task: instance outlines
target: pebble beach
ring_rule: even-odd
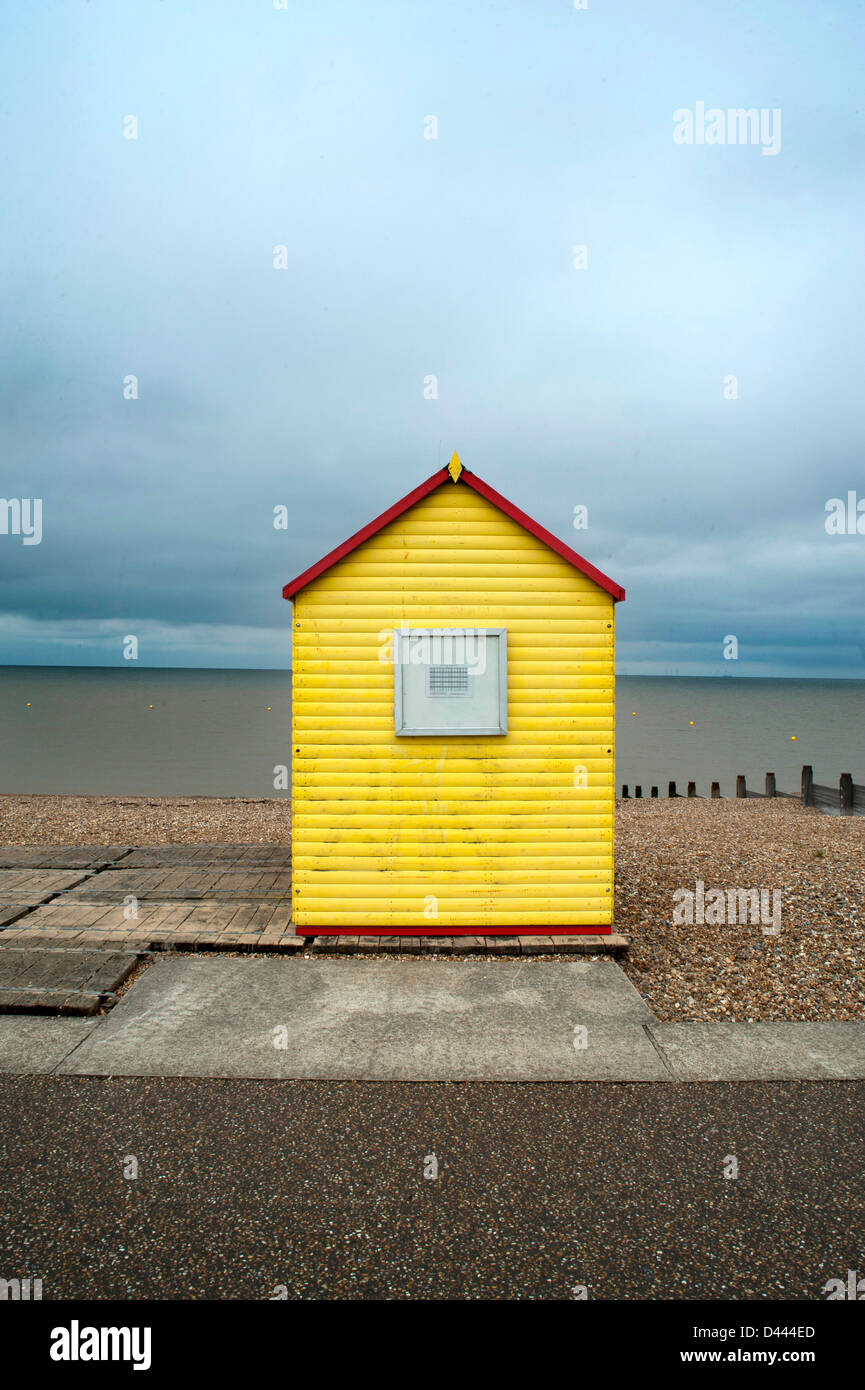
[[[865,1018],[865,818],[828,816],[790,800],[679,799],[618,801],[616,805],[616,929],[631,939],[630,950],[619,959],[623,969],[660,1019],[668,1021],[839,1021]],[[286,843],[291,836],[289,799],[0,795],[0,844],[49,844]],[[765,934],[760,924],[673,923],[676,890],[694,890],[698,880],[709,889],[767,889],[780,894],[781,920],[778,935]]]
[[[616,802],[616,927],[632,940],[620,964],[660,1019],[667,1021],[839,1021],[865,1018],[865,818],[829,816],[791,800],[679,799]],[[778,890],[782,916],[778,936],[764,934],[761,925],[673,924],[676,889],[694,890],[699,879],[707,888]]]

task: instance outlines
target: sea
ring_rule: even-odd
[[[0,792],[263,798],[287,795],[291,761],[291,673],[287,670],[239,670],[0,666]],[[645,797],[656,784],[662,797],[673,780],[682,794],[691,780],[703,796],[717,780],[723,796],[733,796],[737,774],[745,775],[748,788],[762,792],[766,772],[775,772],[779,791],[799,792],[802,764],[811,764],[816,782],[836,787],[841,772],[865,785],[865,681],[618,676],[616,690],[617,787],[641,785]]]

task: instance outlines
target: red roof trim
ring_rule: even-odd
[[[446,466],[434,474],[423,483],[293,580],[283,587],[283,598],[288,599],[362,544],[386,525],[397,518],[434,490],[449,477]]]
[[[568,562],[610,594],[617,601],[625,600],[625,590],[550,532],[514,505],[475,475],[464,469],[459,481],[465,481],[471,488],[552,549]]]
[[[338,562],[445,482],[450,480],[448,469],[444,467],[316,563],[283,587],[283,598],[289,599]],[[465,482],[477,493],[544,543],[612,596],[615,601],[625,600],[625,590],[475,475],[463,468],[457,484]]]

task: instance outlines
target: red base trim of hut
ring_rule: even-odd
[[[336,927],[304,926],[294,927],[297,936],[373,936],[377,937],[392,936],[453,936],[468,935],[477,936],[578,935],[611,935],[614,929],[610,924],[595,926],[590,925],[570,926],[557,924],[544,926],[468,927],[464,928],[454,927],[419,928],[402,927],[398,928],[340,926]]]

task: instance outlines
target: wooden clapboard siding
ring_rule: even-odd
[[[439,487],[301,589],[293,598],[293,862],[294,922],[299,927],[482,929],[528,926],[607,926],[612,922],[614,778],[614,601],[609,593],[477,493],[458,483]],[[508,635],[508,734],[501,737],[395,737],[393,723],[393,665],[378,654],[401,624],[417,627],[505,627]],[[438,918],[423,916],[430,897],[437,898]],[[573,786],[578,767],[586,768],[586,786]]]

